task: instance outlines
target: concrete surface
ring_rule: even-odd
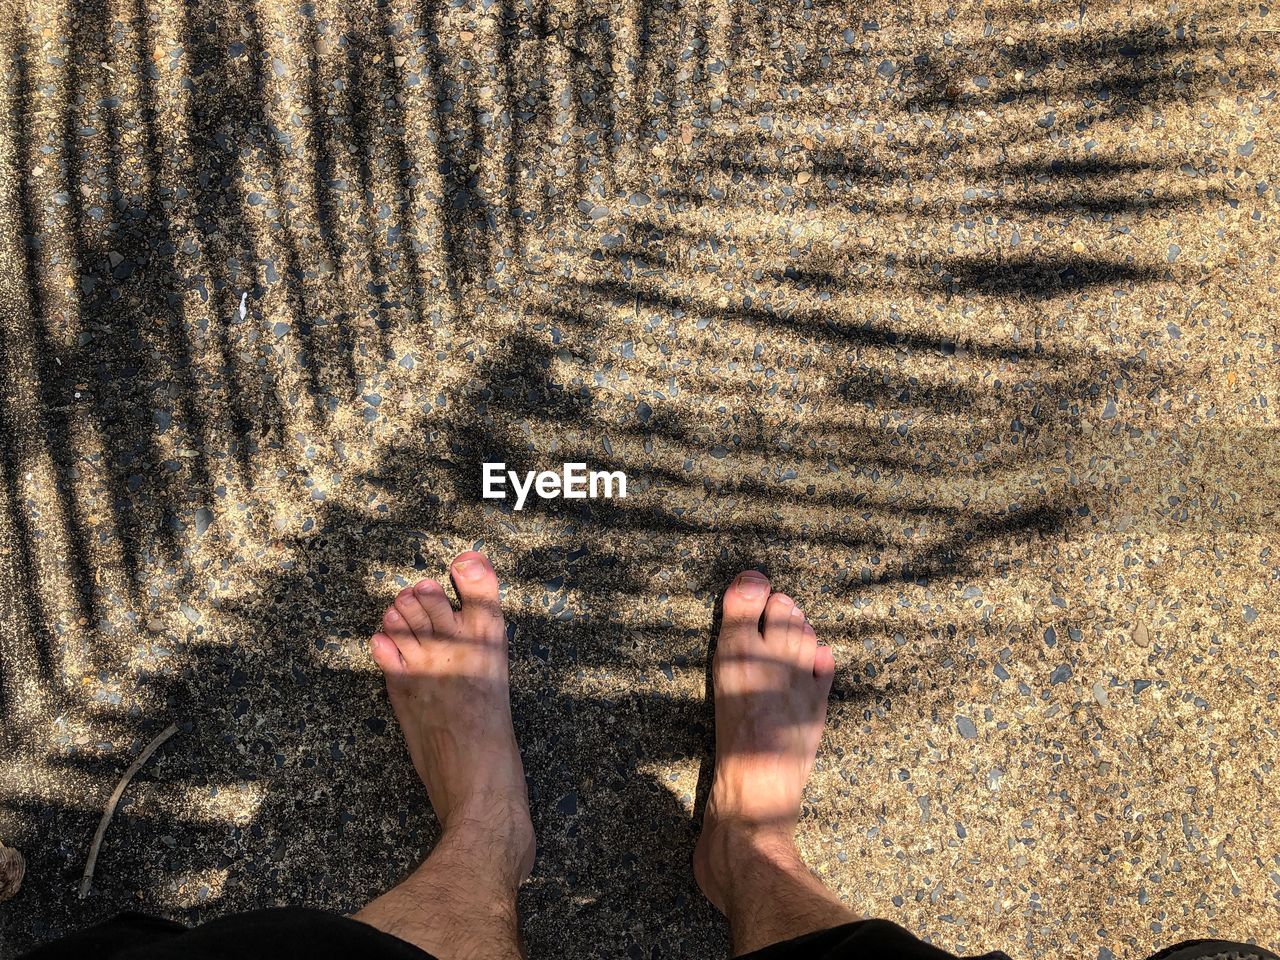
[[[837,698],[800,832],[815,869],[850,902],[960,952],[1002,948],[1019,957],[1135,957],[1191,935],[1280,940],[1277,487],[1277,14],[1247,3],[642,3],[227,1],[8,2],[2,5],[0,513],[0,838],[29,859],[23,891],[0,908],[1,954],[129,907],[192,921],[277,902],[354,910],[411,867],[434,833],[364,641],[397,588],[482,544],[507,584],[516,704],[541,851],[524,900],[534,956],[716,956],[727,938],[687,871],[709,731],[704,662],[717,592],[736,569],[756,563],[803,604],[838,658]],[[579,459],[631,477],[627,500],[555,501],[517,512],[479,497],[483,460],[536,470]],[[172,720],[181,730],[136,777],[107,835],[89,900],[74,893],[105,798],[144,743]]]

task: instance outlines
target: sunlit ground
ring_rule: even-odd
[[[800,841],[814,868],[860,912],[887,917],[960,954],[1002,948],[1019,957],[1138,957],[1177,940],[1214,935],[1280,943],[1280,823],[1275,822],[1280,557],[1277,530],[1277,16],[1249,4],[707,4],[208,2],[32,3],[4,7],[0,201],[0,695],[0,840],[27,855],[24,889],[0,910],[2,954],[129,907],[195,922],[239,909],[292,902],[351,912],[400,878],[435,834],[364,642],[394,592],[474,545],[489,552],[506,587],[515,706],[541,851],[523,903],[534,956],[706,956],[725,951],[727,935],[687,870],[711,730],[704,675],[717,593],[741,566],[758,565],[799,602],[838,657],[836,699],[805,809]],[[525,471],[578,460],[628,473],[627,499],[542,502],[517,512],[480,496],[485,460]],[[131,784],[105,839],[89,900],[75,894],[97,818],[125,767],[168,722],[181,727]]]

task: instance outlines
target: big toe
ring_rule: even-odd
[[[770,595],[770,583],[764,575],[754,570],[746,570],[739,574],[726,590],[723,599],[722,639],[730,641],[758,636],[759,624]]]
[[[500,629],[502,624],[499,583],[495,571],[487,558],[479,551],[466,551],[455,558],[451,565],[451,575],[462,606],[459,616],[474,627],[483,630],[492,630],[495,625]]]

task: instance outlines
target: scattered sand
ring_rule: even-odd
[[[893,919],[960,953],[1002,948],[1019,957],[1137,957],[1172,941],[1213,934],[1280,943],[1278,634],[1277,239],[1276,15],[1248,4],[826,4],[464,3],[29,3],[4,21],[0,154],[0,714],[0,838],[28,857],[23,892],[0,909],[0,955],[127,907],[192,921],[276,902],[354,910],[405,873],[434,833],[364,641],[395,589],[482,544],[507,585],[518,718],[541,853],[524,901],[534,956],[715,956],[726,934],[691,882],[692,810],[708,739],[704,660],[716,592],[740,566],[758,564],[802,603],[839,660],[838,694],[801,831],[812,864],[856,909]],[[554,501],[517,513],[480,498],[481,461],[539,470],[572,460],[628,471],[628,500]],[[103,844],[90,901],[74,896],[90,837],[112,786],[143,744],[172,720],[182,728],[132,783]]]

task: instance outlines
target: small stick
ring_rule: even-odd
[[[79,888],[79,896],[82,900],[88,895],[99,850],[103,840],[107,827],[113,816],[118,803],[124,791],[133,777],[160,746],[177,732],[176,724],[171,724],[148,744],[126,771],[110,798],[102,816],[91,845]]]

